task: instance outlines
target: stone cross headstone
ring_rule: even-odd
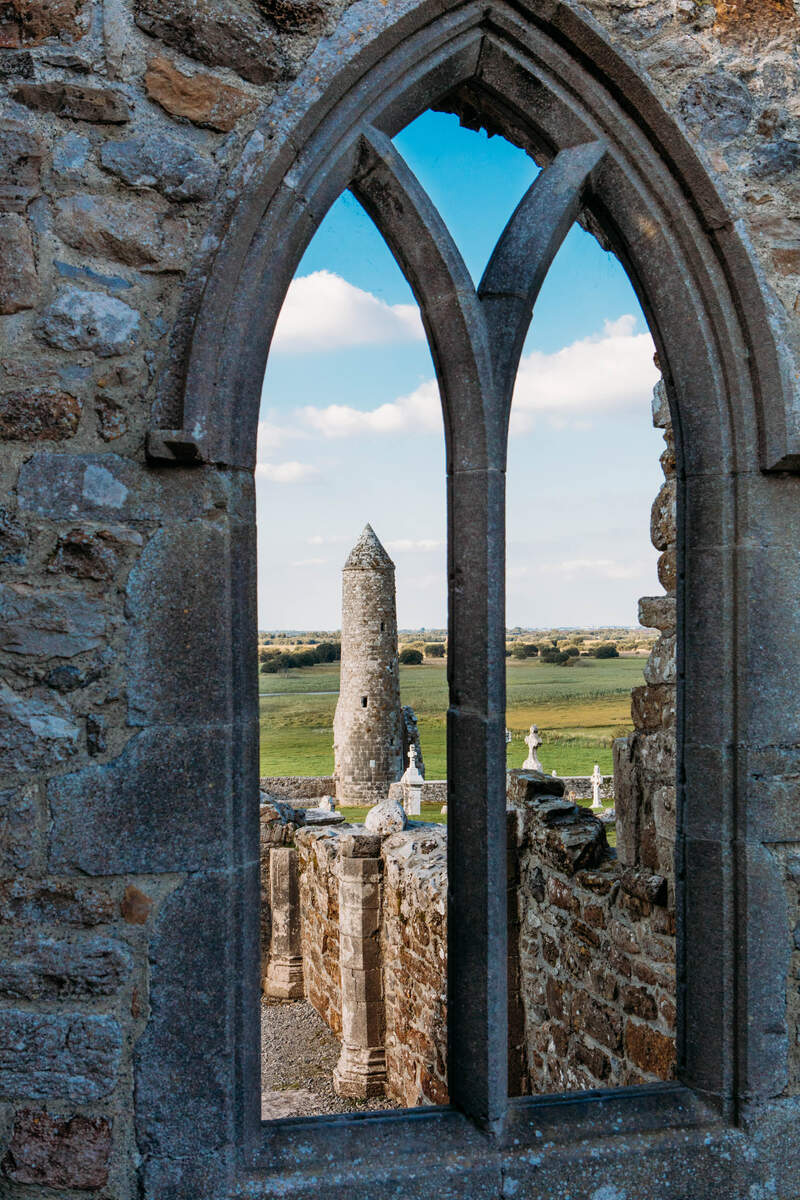
[[[407,815],[412,816],[421,815],[421,802],[424,780],[417,766],[417,753],[415,744],[411,744],[409,748],[409,764],[402,778],[403,790],[403,804]]]
[[[598,764],[595,764],[591,778],[592,788],[592,804],[591,806],[593,810],[602,809],[603,805],[600,796],[600,788],[603,781],[603,777],[600,772]]]
[[[528,747],[528,754],[523,764],[523,769],[531,769],[539,772],[543,771],[542,765],[538,757],[537,752],[538,748],[542,745],[542,740],[539,735],[537,726],[531,725],[529,734],[524,739],[525,743]]]

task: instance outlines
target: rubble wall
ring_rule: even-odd
[[[620,864],[608,847],[604,825],[587,810],[564,799],[562,782],[533,772],[513,771],[509,777],[509,1069],[511,1095],[630,1085],[675,1077],[675,916],[666,877]],[[447,1102],[447,920],[447,835],[445,827],[417,825],[384,838],[380,933],[388,1095],[404,1106]],[[337,1034],[341,1032],[338,938],[338,839],[349,827],[297,831],[305,989],[310,1003]]]
[[[508,792],[515,811],[519,882],[518,894],[520,987],[525,1019],[525,1044],[530,1091],[540,1093],[630,1085],[675,1077],[675,918],[666,877],[624,866],[609,854],[604,825],[587,811],[567,802],[546,777],[514,772]]]
[[[342,1029],[340,972],[339,967],[339,881],[336,869],[339,853],[336,830],[300,828],[294,837],[298,852],[298,871],[300,883],[301,933],[304,961],[304,987],[307,1000],[336,1034],[341,1034]]]
[[[423,1103],[447,1103],[446,1061],[447,963],[447,856],[446,829],[433,826],[391,835],[383,841],[384,878],[381,936],[386,1023],[387,1093],[406,1108]]]

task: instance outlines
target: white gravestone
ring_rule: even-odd
[[[603,781],[603,777],[600,772],[598,764],[595,764],[591,778],[592,788],[592,810],[602,809],[603,805],[600,796],[600,788]]]
[[[523,764],[523,769],[531,769],[539,772],[543,772],[542,766],[537,754],[537,750],[542,745],[542,740],[539,735],[537,726],[531,725],[529,734],[524,739],[525,743],[528,747],[528,754]]]
[[[421,800],[424,780],[416,764],[417,760],[417,754],[416,747],[412,744],[409,748],[409,765],[402,778],[403,790],[403,802],[406,813],[410,816],[421,815]]]

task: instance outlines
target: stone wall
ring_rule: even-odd
[[[335,1033],[341,1034],[342,1028],[340,971],[339,964],[339,882],[336,868],[339,855],[339,834],[337,830],[300,828],[296,835],[300,881],[301,941],[304,960],[304,985],[306,998]]]
[[[651,508],[651,539],[659,551],[658,576],[666,595],[640,599],[638,616],[642,625],[661,631],[644,667],[645,684],[632,690],[631,709],[634,733],[614,743],[614,787],[616,798],[617,851],[621,862],[659,872],[672,882],[674,875],[676,820],[676,659],[677,625],[676,600],[677,576],[676,479],[675,443],[664,384],[659,382],[653,394],[653,420],[656,427],[663,430],[666,447],[660,458],[665,480]]]
[[[320,798],[324,796],[333,796],[335,792],[335,780],[333,776],[319,777],[293,776],[279,776],[277,777],[261,777],[260,782],[261,790],[271,796],[284,800],[290,801]]]
[[[226,1141],[235,1125],[232,997],[241,960],[225,957],[232,927],[229,888],[242,869],[224,816],[236,795],[228,763],[221,763],[222,717],[233,705],[230,674],[247,670],[226,655],[230,610],[207,602],[234,558],[244,561],[252,503],[240,473],[205,465],[154,469],[145,452],[153,402],[172,356],[184,288],[205,286],[191,265],[214,232],[213,222],[256,160],[269,153],[259,122],[307,63],[323,33],[340,37],[312,77],[319,89],[380,21],[405,19],[408,4],[349,5],[343,0],[10,0],[1,11],[0,114],[0,553],[2,622],[0,708],[0,904],[5,972],[0,990],[0,1179],[8,1196],[29,1199],[79,1190],[124,1200],[165,1195],[177,1186],[168,1162],[182,1164],[184,1195],[198,1194],[237,1151]],[[654,96],[692,145],[722,202],[716,219],[725,239],[739,232],[757,267],[752,294],[765,294],[789,378],[796,378],[800,356],[798,13],[790,0],[589,0],[562,11],[589,12],[630,66],[629,105],[639,86]],[[790,840],[797,761],[796,705],[782,702],[797,679],[795,582],[797,499],[791,477],[759,477],[749,445],[734,454],[743,495],[736,534],[752,559],[752,604],[719,627],[728,643],[746,633],[747,738],[737,766],[760,812],[748,815],[748,862],[767,874]],[[787,859],[786,902],[768,889],[770,941],[750,930],[737,944],[742,1004],[755,995],[767,1015],[738,1059],[747,1069],[748,1103],[800,1088],[797,996],[785,981],[797,917],[796,880]],[[654,747],[656,775],[669,779],[670,749]],[[773,996],[784,997],[785,1029],[769,1014]],[[667,874],[656,838],[648,858]],[[690,784],[704,798],[709,782],[700,772]],[[175,1103],[174,1078],[186,1087]],[[573,36],[564,16],[563,45]]]
[[[447,996],[446,829],[431,825],[391,835],[382,842],[382,856],[384,861],[383,916],[381,931],[386,1032],[387,1094],[404,1106],[447,1102],[446,1062],[447,1042],[446,1024]]]
[[[434,804],[441,807],[447,803],[447,780],[424,780],[421,791],[421,802],[425,804]],[[397,799],[399,803],[403,804],[403,785],[401,780],[390,785],[388,793],[389,797]]]
[[[673,1078],[675,1061],[675,918],[666,877],[620,864],[608,847],[604,825],[587,810],[565,799],[563,782],[534,772],[512,771],[509,775],[509,1074],[511,1095],[626,1085]],[[445,827],[417,824],[382,839],[380,853],[383,865],[380,911],[381,982],[372,999],[381,1006],[386,1055],[386,1094],[404,1106],[447,1102],[446,980],[447,976],[447,833]],[[302,947],[306,998],[336,1033],[341,1035],[342,1017],[339,946],[339,871],[341,842],[355,827],[345,825],[334,829],[299,828],[294,835],[299,858]]]
[[[573,793],[577,799],[591,799],[593,795],[591,776],[559,776],[560,781],[564,784],[565,794]],[[600,788],[600,796],[603,801],[614,800],[614,775],[607,775],[602,777]]]
[[[604,825],[587,811],[565,801],[555,780],[516,771],[510,779],[509,797],[515,811],[519,880],[518,896],[520,983],[525,1022],[529,1090],[543,1093],[632,1084],[673,1078],[675,1067],[675,913],[670,904],[667,880],[661,875],[625,867],[608,853]]]

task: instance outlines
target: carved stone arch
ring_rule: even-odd
[[[476,5],[459,1],[441,8],[425,3],[408,6],[401,20],[387,12],[383,29],[373,15],[365,32],[357,5],[331,44],[323,43],[294,87],[263,119],[251,137],[191,273],[172,338],[172,359],[159,385],[149,442],[150,456],[252,466],[256,407],[272,332],[288,284],[302,253],[331,203],[358,173],[359,136],[369,124],[391,136],[428,106],[463,112],[529,150],[541,163],[552,159],[558,150],[600,138],[609,149],[585,199],[586,210],[625,265],[647,315],[665,373],[678,429],[689,421],[684,442],[704,446],[715,463],[735,452],[769,470],[800,466],[800,439],[792,421],[792,391],[755,266],[711,180],[684,136],[632,66],[616,53],[593,22],[564,4]]]
[[[766,739],[752,660],[755,584],[743,550],[768,487],[760,472],[800,467],[800,445],[792,423],[792,397],[768,303],[749,253],[696,154],[633,66],[615,51],[593,21],[559,0],[471,3],[427,0],[383,7],[361,2],[347,11],[334,38],[320,45],[294,88],[268,112],[248,142],[188,280],[147,442],[151,460],[253,469],[258,407],[269,342],[287,289],[306,245],[336,197],[351,185],[374,215],[420,298],[443,392],[449,463],[450,707],[448,733],[451,880],[449,989],[450,1091],[456,1108],[495,1132],[505,1116],[504,669],[503,483],[508,387],[518,343],[492,355],[490,310],[530,306],[543,271],[531,270],[523,289],[494,261],[477,292],[470,288],[424,199],[395,163],[386,168],[386,140],[429,106],[442,107],[509,137],[547,165],[530,200],[541,242],[522,239],[521,268],[547,267],[571,216],[583,211],[624,263],[647,314],[667,383],[679,453],[680,582],[679,719],[680,779],[686,795],[679,837],[680,929],[680,1088],[648,1092],[639,1129],[681,1124],[694,1103],[689,1087],[729,1117],[744,1100],[779,1095],[785,1054],[781,1002],[786,966],[741,897],[765,896],[778,912],[776,874],[759,838],[790,834],[771,813],[757,818],[747,806],[747,754]],[[256,1054],[247,1028],[257,984],[244,940],[235,955],[246,983],[231,1001],[230,1027],[238,1040],[235,1111],[222,1114],[247,1165],[288,1171],[302,1135],[260,1130],[252,1114],[257,1086]],[[780,743],[777,713],[797,710],[789,684],[776,668],[769,687],[770,736]],[[230,802],[237,852],[253,879],[255,831]],[[548,233],[535,200],[564,178],[564,206]],[[248,655],[246,603],[231,602],[234,663]],[[363,1150],[355,1130],[343,1123],[319,1137],[330,1153],[343,1129],[354,1154]],[[593,160],[571,179],[562,154],[577,151]],[[413,263],[413,222],[426,238],[425,263]],[[254,757],[252,711],[250,722],[236,761]],[[396,230],[391,226],[394,203],[405,208]],[[797,741],[788,715],[784,743]],[[448,285],[438,296],[437,270]]]

